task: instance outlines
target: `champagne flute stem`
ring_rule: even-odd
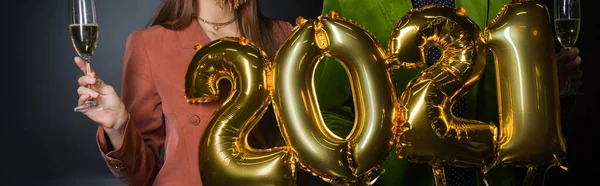
[[[86,75],[90,76],[91,77],[92,77],[91,68],[90,59],[91,61],[90,57],[87,57],[87,56],[83,58],[86,63]],[[94,101],[94,98],[90,96],[90,98],[88,98],[88,101]],[[87,88],[92,89],[92,85],[87,85]]]

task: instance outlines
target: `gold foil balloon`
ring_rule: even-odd
[[[493,124],[478,121],[459,118],[452,114],[452,105],[464,95],[480,79],[486,63],[484,41],[480,30],[472,20],[465,16],[463,8],[458,10],[435,5],[413,10],[399,21],[393,31],[387,47],[391,57],[388,61],[391,68],[401,67],[410,68],[421,66],[425,63],[427,48],[432,47],[440,47],[442,55],[438,62],[422,72],[410,82],[400,98],[399,126],[396,132],[397,141],[396,145],[397,153],[401,158],[406,158],[410,161],[420,163],[428,163],[433,166],[434,174],[437,185],[445,185],[444,172],[442,166],[448,165],[464,167],[483,166],[494,160],[494,141],[497,135],[497,127]]]
[[[495,55],[497,86],[500,116],[500,132],[498,142],[498,164],[505,165],[527,166],[529,169],[526,181],[532,181],[537,165],[553,162],[560,167],[560,160],[566,156],[566,146],[561,131],[557,74],[557,64],[555,59],[553,37],[546,7],[538,2],[515,2],[507,3],[491,24],[485,31],[487,39],[487,44]]]
[[[254,45],[244,38],[224,38],[214,41],[201,48],[196,53],[191,62],[185,77],[185,90],[187,101],[193,103],[199,103],[208,102],[217,98],[218,92],[218,81],[224,78],[230,80],[232,84],[232,91],[229,97],[213,115],[200,141],[199,154],[199,161],[200,175],[204,185],[252,185],[256,186],[263,185],[293,185],[295,181],[295,162],[287,147],[276,147],[268,149],[252,149],[247,142],[248,134],[263,115],[271,101],[267,79],[270,68],[270,63],[265,53]]]
[[[329,15],[321,15],[318,20],[305,20],[299,16],[295,29],[280,49],[275,59],[273,71],[273,88],[274,106],[284,138],[301,165],[306,169],[326,181],[334,181],[350,184],[364,184],[369,181],[369,174],[375,170],[388,154],[391,149],[393,141],[393,120],[395,113],[394,105],[396,99],[392,82],[385,65],[385,52],[370,33],[359,25],[338,16],[334,11]],[[355,101],[356,119],[352,132],[345,138],[338,137],[328,129],[323,121],[316,97],[313,81],[314,72],[318,62],[323,56],[334,57],[344,65],[349,75]]]

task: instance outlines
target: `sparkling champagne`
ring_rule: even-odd
[[[577,40],[580,26],[580,20],[579,18],[571,19],[564,19],[560,18],[562,19],[555,19],[555,28],[557,37],[562,46],[566,48],[570,48],[574,45]]]
[[[69,24],[72,43],[77,53],[83,58],[88,58],[95,54],[94,53],[97,45],[98,35],[98,24]]]

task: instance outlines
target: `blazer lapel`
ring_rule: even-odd
[[[181,45],[181,48],[194,49],[194,46],[199,45],[197,44],[204,45],[209,42],[210,42],[210,40],[206,34],[197,21],[193,21],[188,27],[182,30],[176,31],[179,41]]]

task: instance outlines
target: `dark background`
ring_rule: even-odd
[[[1,160],[0,185],[122,185],[110,172],[100,154],[94,138],[98,126],[82,114],[72,111],[77,103],[77,80],[82,74],[73,61],[76,54],[70,40],[68,28],[68,0],[23,0],[21,1],[2,1],[0,8],[2,23],[1,45],[2,49],[1,83],[2,89],[0,129],[2,147],[0,148]],[[120,92],[122,72],[122,60],[126,39],[130,32],[144,28],[158,6],[160,0],[96,0],[100,30],[98,47],[95,55],[92,59],[92,66],[105,81],[115,87],[116,91]],[[320,13],[323,1],[315,0],[260,0],[263,13],[267,16],[294,23],[297,16],[316,18]]]
[[[3,1],[0,5],[0,16],[2,25],[1,44],[1,102],[0,134],[2,147],[0,151],[1,161],[0,185],[122,185],[109,171],[100,155],[95,142],[95,133],[97,125],[80,113],[73,112],[77,99],[77,78],[82,75],[72,60],[76,54],[71,44],[67,28],[67,0],[25,0],[23,1]],[[100,38],[96,55],[93,59],[92,65],[101,77],[120,92],[123,53],[127,36],[132,31],[144,28],[157,7],[159,0],[99,0],[97,4],[100,28]],[[565,164],[571,168],[568,178],[574,178],[579,167],[575,167],[575,159],[589,159],[586,153],[576,152],[576,140],[580,140],[580,144],[595,142],[593,131],[588,129],[594,123],[585,121],[587,115],[595,114],[597,101],[595,97],[597,90],[593,90],[594,80],[598,78],[597,68],[596,51],[597,15],[592,15],[596,9],[590,4],[594,1],[582,1],[583,13],[580,37],[577,44],[581,51],[584,86],[581,90],[587,94],[576,99],[573,115],[563,117],[564,131],[567,138],[569,155]],[[323,0],[261,0],[262,10],[267,16],[287,21],[293,24],[296,17],[314,18],[320,14]],[[553,169],[549,175],[565,175],[563,172]]]

